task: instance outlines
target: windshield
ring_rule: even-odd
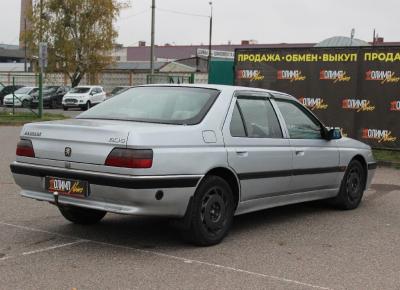
[[[70,93],[88,93],[90,90],[90,88],[84,87],[76,87],[72,89],[71,88]]]
[[[52,93],[57,91],[58,89],[58,87],[56,86],[46,86],[48,87],[44,87],[44,93]]]
[[[31,93],[29,92],[33,89],[29,87],[24,87],[22,88],[21,88],[15,91],[14,93],[17,94],[26,94]]]
[[[186,124],[190,125],[199,123],[203,118],[211,107],[218,95],[219,91],[211,89],[183,87],[138,87],[129,90],[105,102],[78,116],[78,118],[87,119],[105,119],[126,120],[155,123],[176,124]]]

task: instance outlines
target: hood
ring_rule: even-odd
[[[348,147],[363,149],[371,149],[371,146],[368,145],[360,141],[347,137],[342,137],[342,139],[340,139],[341,146]]]
[[[66,97],[77,97],[86,96],[90,93],[67,93],[63,96]]]

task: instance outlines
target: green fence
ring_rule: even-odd
[[[5,73],[0,75],[0,83],[5,87],[0,91],[0,95],[2,107],[0,113],[0,117],[23,117],[35,115],[39,118],[41,115],[40,108],[39,104],[36,110],[32,108],[32,102],[35,97],[38,102],[36,103],[40,104],[42,98],[40,90],[40,86],[41,80],[39,74],[19,74]],[[3,90],[7,90],[7,86],[22,87],[36,87],[36,90],[32,90],[27,94],[17,94],[13,89],[11,92],[3,91]]]
[[[209,72],[209,84],[234,85],[234,64],[233,60],[212,60],[210,65]]]

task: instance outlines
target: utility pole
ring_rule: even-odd
[[[372,45],[375,46],[376,38],[376,31],[374,28],[373,33],[373,41]]]
[[[211,61],[212,53],[212,34],[213,16],[213,4],[211,0],[209,3],[211,10],[210,18],[209,29],[209,49],[208,58],[208,73],[210,74]]]
[[[44,67],[43,61],[40,66],[39,81],[39,102],[38,106],[39,114],[39,118],[42,118],[43,114],[43,65]],[[42,23],[43,17],[43,2],[44,1],[40,0],[40,14],[39,33],[39,47],[42,46],[42,42],[43,38],[42,39],[43,33]],[[39,63],[41,54],[39,50]]]
[[[27,20],[25,15],[24,22],[24,72],[27,72],[27,39],[26,35],[27,27]]]
[[[153,81],[154,67],[154,51],[155,33],[155,11],[156,7],[155,0],[152,0],[152,4],[151,8],[152,10],[151,29],[151,42],[150,61],[151,78],[151,82]]]

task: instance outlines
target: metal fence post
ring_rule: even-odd
[[[38,108],[39,118],[42,118],[43,114],[43,75],[42,70],[39,74],[39,99]]]
[[[13,115],[15,115],[15,91],[13,91]],[[15,87],[15,77],[13,77],[13,87]]]

